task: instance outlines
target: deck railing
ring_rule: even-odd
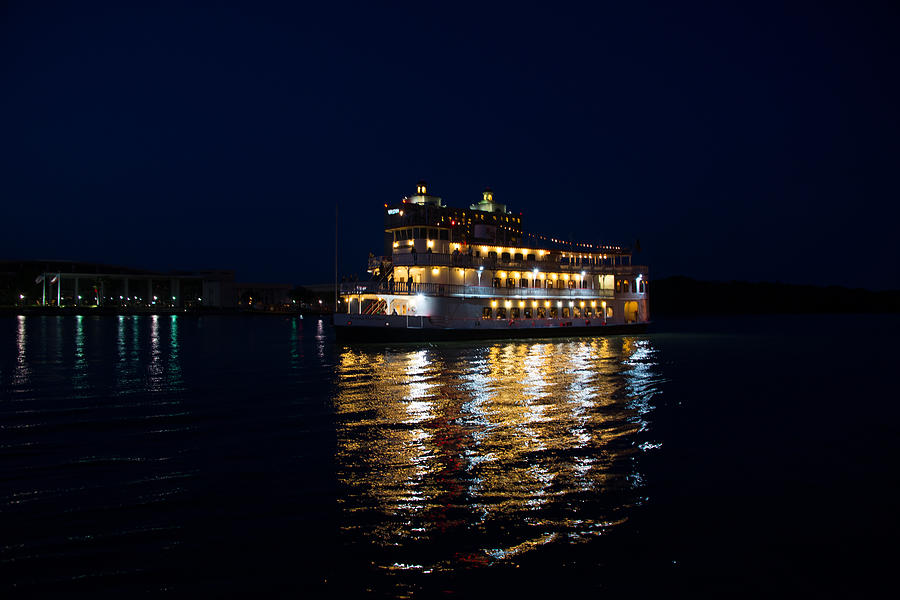
[[[357,282],[341,284],[341,294],[358,295],[370,294],[381,295],[415,295],[420,294],[430,296],[486,298],[495,297],[579,299],[598,299],[613,298],[614,294],[612,289],[569,288],[563,289],[549,288],[470,286],[452,284],[401,282]]]
[[[536,269],[542,272],[584,272],[594,274],[625,274],[648,273],[648,267],[641,265],[625,265],[589,264],[576,261],[569,263],[552,260],[503,260],[502,258],[478,257],[462,254],[426,253],[412,253],[396,254],[392,257],[379,257],[379,261],[393,262],[394,267],[421,266],[446,266],[490,270],[516,270],[526,272]]]

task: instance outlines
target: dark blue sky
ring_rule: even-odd
[[[312,283],[332,280],[334,203],[341,209],[341,272],[363,269],[368,251],[380,252],[382,206],[412,192],[420,177],[450,205],[467,206],[490,184],[497,199],[524,213],[525,228],[552,236],[630,244],[638,237],[654,277],[682,274],[708,279],[774,280],[880,288],[899,287],[896,203],[900,198],[899,17],[891,3],[825,7],[810,3],[588,3],[518,3],[492,8],[479,4],[369,3],[276,4],[74,3],[6,2],[0,19],[2,138],[0,258],[67,258],[157,268],[236,268],[241,279]]]

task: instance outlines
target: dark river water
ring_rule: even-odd
[[[535,341],[340,346],[326,321],[277,317],[24,317],[0,319],[0,594],[49,597],[161,593],[207,597],[277,596],[477,597],[498,591],[519,597],[585,592],[616,597],[688,593],[722,596],[799,595],[842,596],[876,592],[890,581],[897,553],[898,422],[898,316],[824,315],[697,319],[662,322],[648,335]]]

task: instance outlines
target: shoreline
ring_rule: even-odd
[[[0,317],[23,316],[145,316],[162,315],[201,316],[275,316],[296,317],[300,316],[326,314],[312,311],[295,310],[291,311],[274,311],[216,308],[189,309],[181,308],[142,308],[120,307],[52,307],[29,306],[27,307],[0,307]]]

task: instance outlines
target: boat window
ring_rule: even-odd
[[[485,319],[490,319],[492,315],[492,309],[488,306],[484,307],[483,306],[482,318]]]
[[[403,229],[397,231],[397,239],[400,240],[406,240],[408,239],[408,235],[407,230]]]
[[[439,232],[439,236],[441,240],[449,240],[449,230],[440,230]]]
[[[568,282],[568,286],[570,289],[574,289],[576,287],[576,283],[575,280],[569,280]]]
[[[508,278],[506,281],[506,287],[508,288],[515,287],[515,280],[511,278]]]
[[[528,283],[529,283],[528,279],[523,278],[519,280],[520,283],[520,287],[525,288],[529,287]]]
[[[506,252],[503,252],[501,256],[501,260],[504,262],[509,262],[510,260],[510,253]]]
[[[501,307],[499,308],[498,308],[496,313],[497,315],[496,319],[505,319],[506,317],[506,309],[502,307]]]
[[[550,307],[550,318],[558,318],[558,308],[554,307]]]
[[[500,278],[496,277],[494,277],[492,281],[492,285],[493,287],[498,288],[500,287]]]
[[[647,282],[645,280],[641,279],[640,284],[640,293],[645,293],[646,291]]]
[[[519,319],[520,317],[520,309],[517,307],[513,307],[511,310],[511,318],[514,319]]]
[[[632,293],[637,293],[637,282],[636,280],[632,280]]]
[[[537,310],[537,317],[540,318],[546,318],[546,312],[545,308],[541,307],[540,306]]]
[[[586,279],[582,279],[581,282],[581,286],[579,286],[583,289],[587,289],[589,281]]]
[[[527,319],[532,319],[533,317],[533,312],[531,308],[525,308],[524,311],[524,318]]]
[[[623,279],[622,282],[622,292],[624,293],[628,293],[629,289],[629,282],[627,279]]]
[[[607,315],[605,315],[609,318],[613,317],[613,308],[610,306],[608,306],[607,309]]]
[[[536,259],[536,258],[535,254],[528,254],[527,256],[527,260],[530,261],[535,261]]]
[[[523,256],[524,255],[520,253],[516,253],[514,256],[514,258],[516,261],[520,261],[524,260]]]
[[[427,231],[427,239],[437,239],[437,230],[433,228],[428,228]]]
[[[497,257],[497,253],[494,251],[490,251],[488,257],[491,259],[496,259]]]
[[[621,290],[622,280],[616,278],[615,283],[615,292],[619,293]]]
[[[412,230],[414,239],[419,239],[424,238],[423,233],[421,228],[416,228]]]
[[[569,307],[563,307],[562,312],[562,318],[569,318],[570,316],[570,311]]]

